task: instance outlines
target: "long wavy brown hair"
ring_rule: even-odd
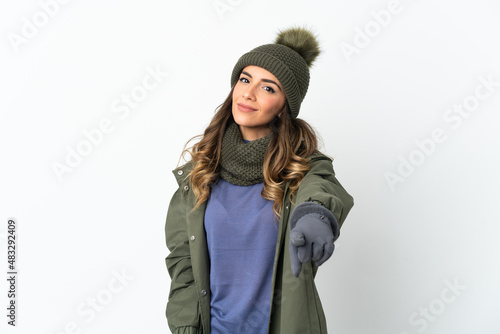
[[[264,184],[262,192],[263,198],[273,201],[273,211],[279,218],[284,197],[284,187],[289,181],[290,199],[295,194],[304,176],[309,170],[309,156],[318,150],[318,140],[314,129],[304,120],[291,118],[288,104],[285,100],[283,112],[271,122],[272,135],[265,155],[263,168]],[[186,144],[181,156],[182,157],[189,152],[194,169],[185,177],[190,177],[191,187],[196,197],[195,209],[209,198],[212,185],[216,182],[219,176],[219,164],[221,156],[222,140],[226,127],[234,120],[232,114],[233,86],[225,101],[218,108],[209,125],[202,134],[191,138]],[[189,148],[185,148],[192,141],[201,136],[201,140]]]

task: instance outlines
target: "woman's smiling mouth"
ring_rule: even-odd
[[[258,110],[248,105],[243,104],[241,103],[237,103],[238,109],[243,112],[250,112]]]

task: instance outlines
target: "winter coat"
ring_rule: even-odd
[[[311,156],[310,169],[302,180],[298,190],[290,202],[289,197],[289,184],[286,184],[279,226],[272,279],[271,314],[256,314],[248,319],[242,319],[242,333],[252,333],[251,326],[255,321],[265,321],[269,323],[268,334],[300,334],[327,333],[326,320],[314,280],[318,268],[312,262],[304,263],[298,279],[291,272],[289,249],[289,232],[288,220],[295,207],[303,202],[312,201],[321,204],[333,213],[340,227],[354,203],[353,198],[336,179],[331,159],[319,153]],[[172,198],[168,210],[165,226],[166,244],[170,252],[165,261],[171,280],[171,285],[166,310],[168,324],[173,334],[210,334],[210,265],[204,223],[205,202],[193,212],[195,197],[187,177],[192,167],[190,162],[173,171],[179,186]]]

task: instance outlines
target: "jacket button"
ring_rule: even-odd
[[[186,187],[185,185],[183,189],[186,191],[190,190],[189,189],[189,188],[186,184]]]
[[[183,175],[183,170],[179,170],[178,173],[178,175]]]
[[[286,207],[287,211],[289,208],[288,204]]]
[[[207,294],[207,291],[205,290],[201,290],[201,294],[204,296],[208,295]]]
[[[190,241],[194,241],[195,240],[195,236],[193,234],[190,238]]]

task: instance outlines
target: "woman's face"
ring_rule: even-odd
[[[250,140],[254,140],[264,137],[271,131],[270,124],[274,117],[281,114],[285,101],[285,95],[280,83],[276,77],[270,72],[258,66],[250,65],[243,69],[238,80],[235,85],[232,100],[232,114],[235,121],[239,126],[243,139]]]

